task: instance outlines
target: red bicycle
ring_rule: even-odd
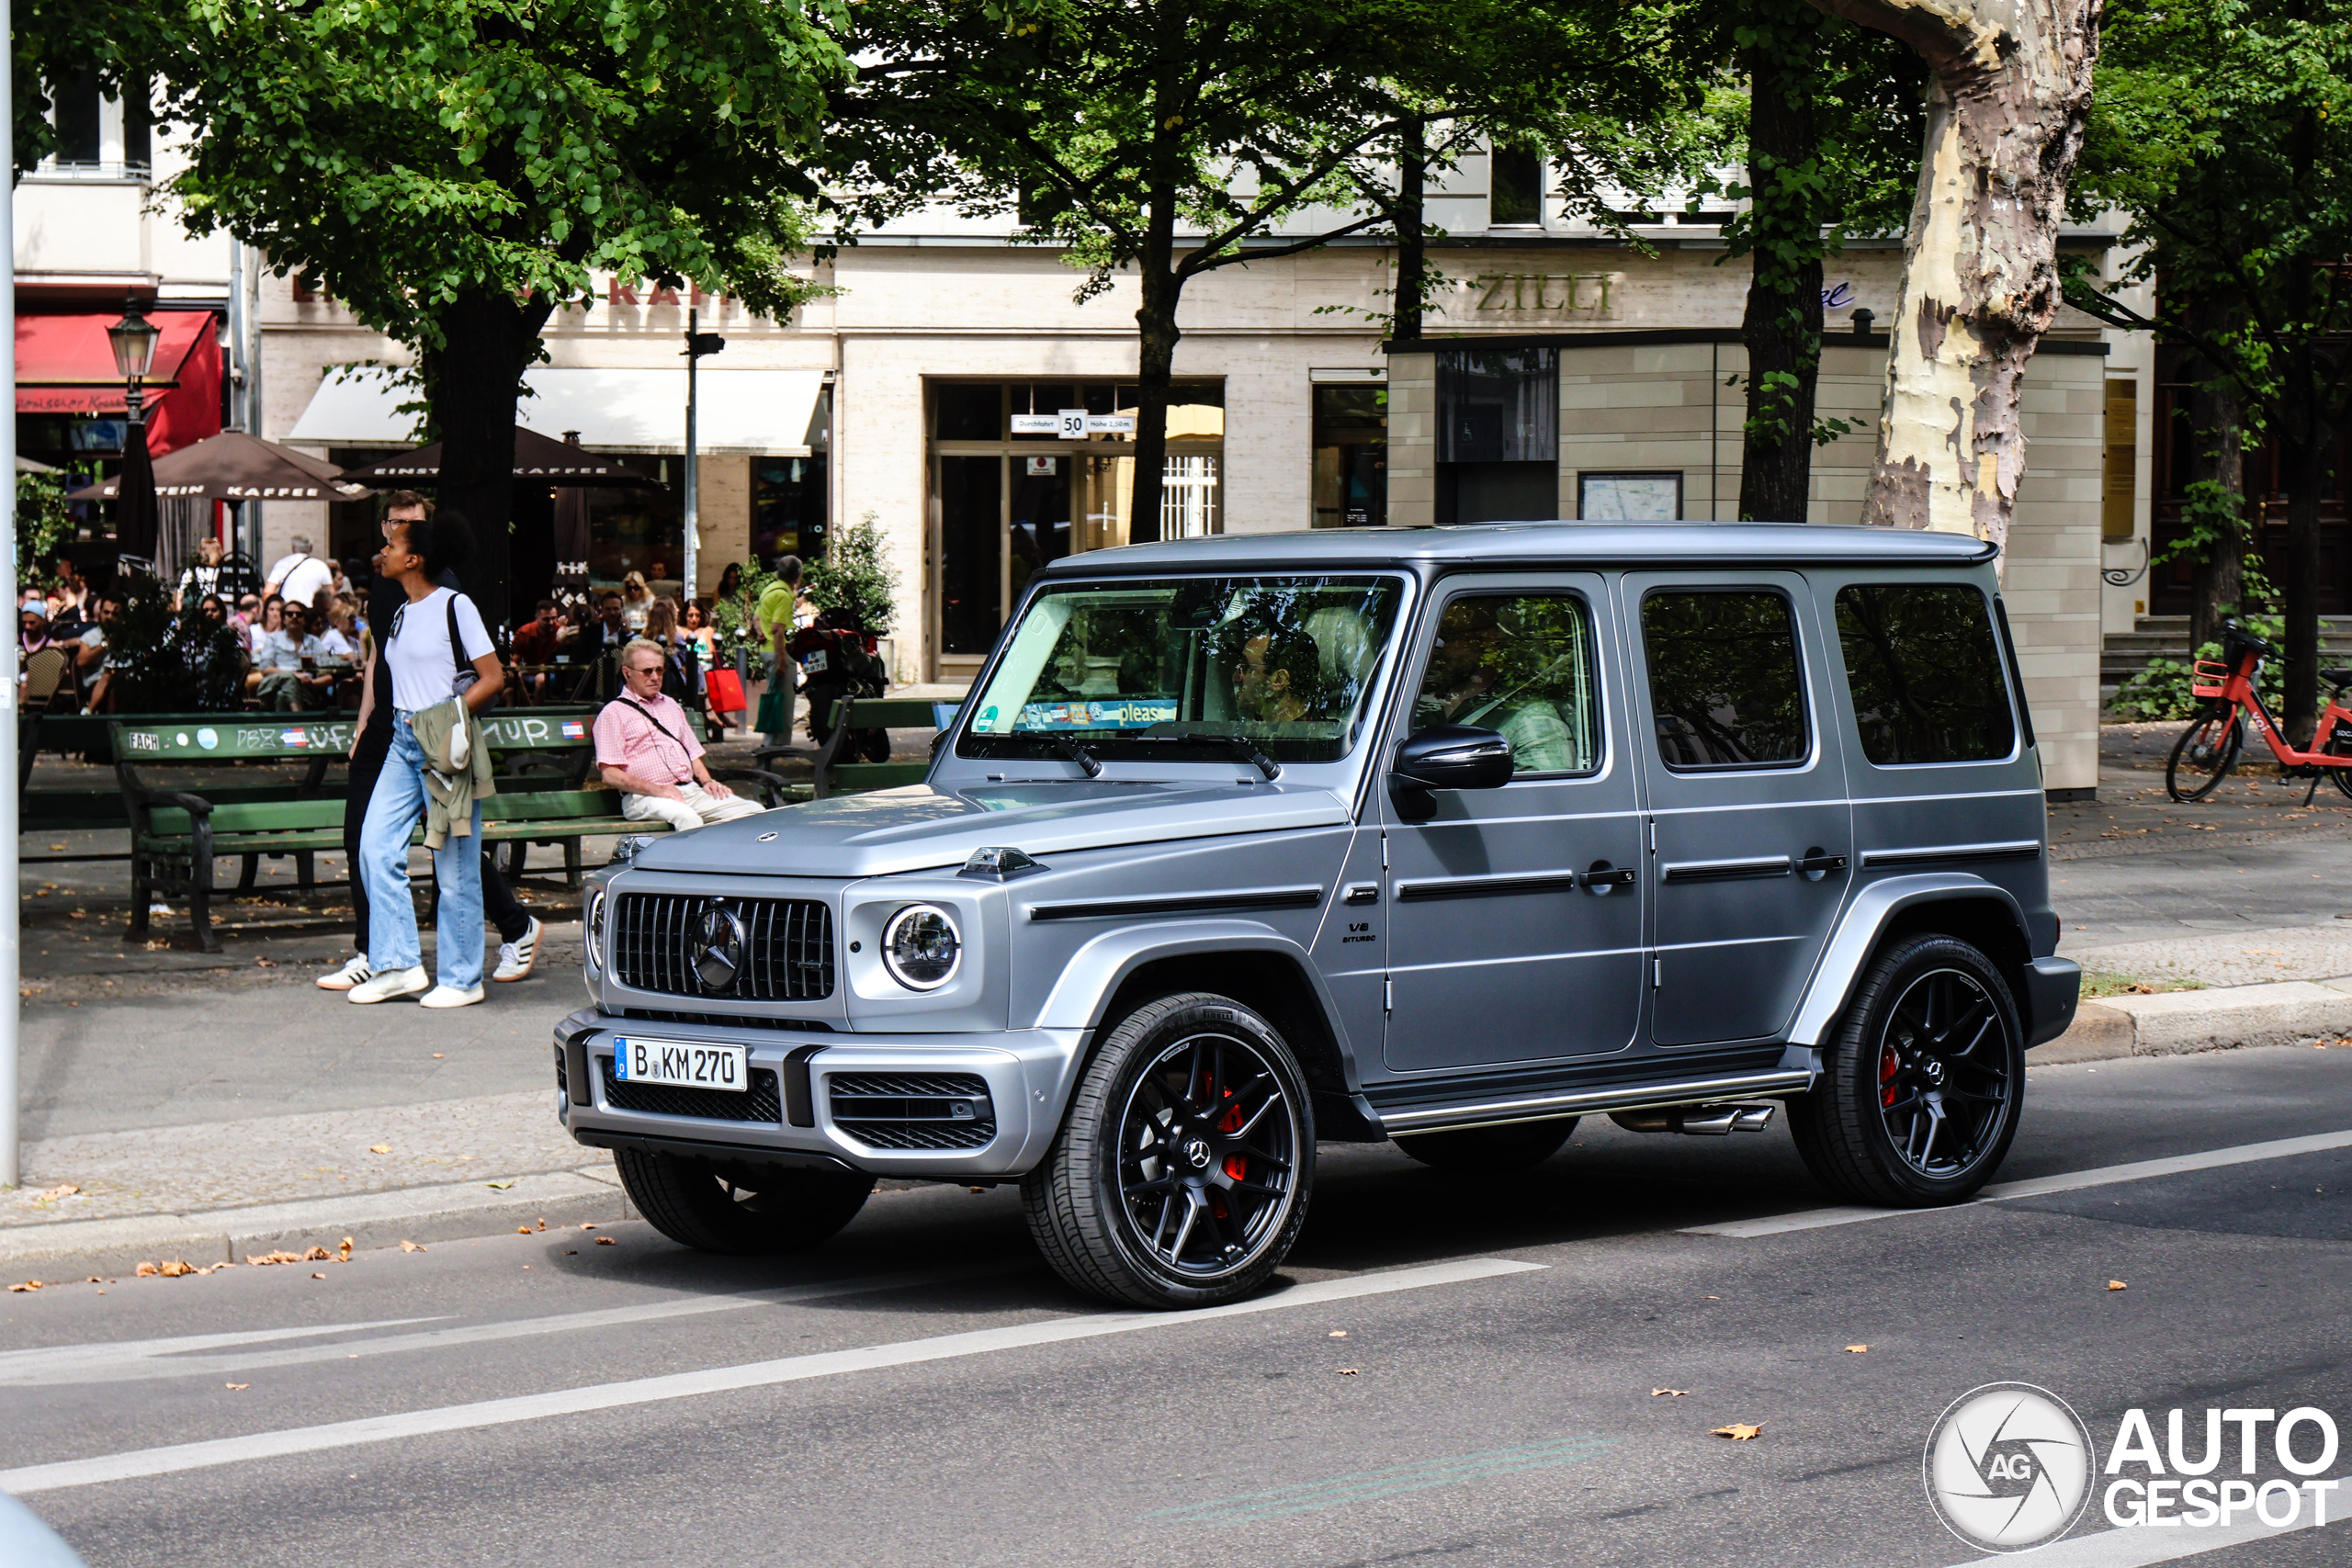
[[[2335,689],[2314,730],[2314,750],[2299,751],[2287,743],[2264,706],[2256,683],[2261,662],[2279,650],[2231,620],[2223,624],[2222,660],[2195,661],[2192,694],[2209,701],[2172,749],[2165,773],[2167,792],[2175,801],[2195,801],[2211,794],[2235,767],[2243,748],[2247,716],[2289,775],[2312,779],[2305,804],[2309,804],[2322,777],[2331,778],[2340,791],[2352,797],[2352,710],[2342,705],[2346,689],[2352,689],[2352,670],[2339,669],[2321,671]]]

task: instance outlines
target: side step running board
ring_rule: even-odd
[[[1813,1088],[1814,1070],[1781,1066],[1770,1071],[1708,1079],[1640,1085],[1614,1085],[1577,1092],[1555,1093],[1445,1106],[1416,1106],[1380,1110],[1381,1127],[1391,1136],[1508,1122],[1556,1119],[1568,1116],[1694,1106],[1730,1110],[1717,1101],[1801,1093]]]

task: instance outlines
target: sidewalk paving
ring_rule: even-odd
[[[310,983],[347,952],[348,905],[341,892],[295,893],[291,863],[267,866],[255,900],[233,905],[219,956],[187,947],[185,920],[157,919],[160,948],[123,943],[128,868],[116,863],[25,866],[20,889],[24,915],[25,1187],[0,1196],[0,1280],[120,1271],[161,1253],[205,1264],[277,1245],[388,1245],[534,1224],[621,1219],[628,1212],[606,1158],[572,1143],[555,1120],[548,1030],[580,998],[578,900],[551,874],[526,882],[525,897],[548,924],[538,973],[519,986],[492,986],[484,1006],[440,1015],[397,1004],[361,1010]],[[2064,920],[2061,950],[2100,975],[2151,989],[2084,1003],[2075,1031],[2031,1054],[2031,1064],[2158,1052],[2338,1039],[2352,1034],[2352,803],[2328,788],[2306,809],[2301,782],[2235,778],[2210,801],[2181,807],[2164,796],[2160,769],[2177,726],[2108,726],[2100,800],[2051,808],[2053,893]],[[45,835],[28,853],[103,836]],[[320,877],[340,879],[341,856],[321,856]]]

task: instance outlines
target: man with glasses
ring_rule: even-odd
[[[597,763],[605,784],[624,794],[623,816],[631,820],[661,820],[680,830],[758,814],[763,807],[735,795],[711,775],[682,705],[661,691],[668,657],[660,643],[639,637],[626,644],[620,654],[622,694],[602,710],[594,726]]]

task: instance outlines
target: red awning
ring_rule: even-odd
[[[117,370],[106,329],[119,318],[119,312],[18,316],[16,328],[17,371],[17,410],[20,413],[123,413],[126,410],[124,384]],[[146,385],[150,451],[158,457],[219,431],[221,363],[213,313],[200,310],[156,310],[149,316],[160,333]]]

